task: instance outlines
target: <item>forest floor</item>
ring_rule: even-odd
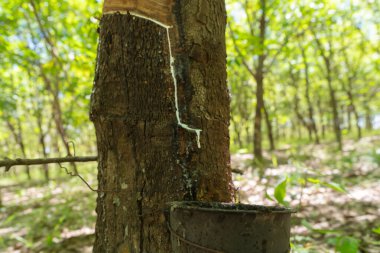
[[[339,252],[348,253],[361,252],[376,253],[380,251],[380,136],[364,137],[358,142],[348,140],[344,144],[344,151],[340,153],[333,149],[331,143],[294,147],[289,146],[266,156],[268,162],[262,180],[258,175],[258,169],[252,167],[252,156],[248,154],[232,154],[232,167],[243,171],[242,175],[234,174],[234,181],[238,198],[243,203],[274,205],[279,201],[298,211],[293,215],[292,238],[293,252]],[[47,183],[39,182],[22,183],[17,180],[19,171],[10,174],[3,174],[0,178],[0,252],[91,252],[94,235],[96,193],[92,192],[77,178],[65,178],[62,173],[58,178]],[[96,178],[93,172],[97,167],[93,165],[86,169],[79,168],[90,184],[96,185]],[[284,200],[275,194],[276,189],[286,193]]]

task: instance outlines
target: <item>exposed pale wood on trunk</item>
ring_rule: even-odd
[[[118,12],[132,12],[157,21],[164,24],[169,26],[173,25],[172,8],[174,0],[105,0],[103,9],[103,13]]]

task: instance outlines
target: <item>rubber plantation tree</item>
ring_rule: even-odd
[[[165,218],[165,212],[168,202],[186,200],[213,201],[231,201],[231,182],[228,127],[229,123],[229,97],[226,82],[226,65],[225,32],[226,19],[225,4],[223,0],[176,0],[116,1],[106,0],[99,28],[100,34],[96,72],[92,97],[90,116],[95,126],[99,156],[96,237],[93,252],[171,253],[170,234]]]
[[[261,0],[253,1],[239,1],[229,0],[229,5],[231,8],[231,18],[229,22],[229,34],[235,54],[230,57],[235,57],[244,69],[249,73],[250,79],[254,80],[256,86],[253,92],[256,100],[255,107],[255,115],[253,121],[253,153],[256,160],[260,166],[263,161],[263,138],[262,123],[264,119],[266,125],[270,150],[275,150],[274,135],[272,129],[273,120],[270,114],[269,103],[265,103],[267,99],[266,90],[270,84],[266,79],[277,62],[277,59],[288,42],[293,32],[290,28],[293,22],[291,19],[284,22],[284,14],[290,11],[289,6],[287,2]],[[240,23],[241,19],[245,21]]]

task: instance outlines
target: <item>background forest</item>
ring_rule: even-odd
[[[317,0],[227,0],[228,22],[226,33],[227,41],[228,83],[231,95],[231,122],[230,126],[232,165],[236,190],[236,201],[271,205],[282,204],[299,210],[294,216],[292,242],[294,252],[380,252],[380,0]],[[98,25],[101,14],[101,1],[16,0],[0,2],[0,158],[14,158],[63,157],[69,155],[96,155],[95,131],[88,115],[97,49]],[[96,163],[63,166],[54,165],[12,168],[7,174],[2,170],[0,176],[0,252],[90,252],[94,233],[96,193],[92,191],[77,177],[69,176],[70,172],[78,171],[92,187],[96,189]]]

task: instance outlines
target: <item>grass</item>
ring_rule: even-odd
[[[13,252],[18,249],[23,249],[29,252],[70,252],[65,249],[60,249],[65,240],[70,240],[73,236],[77,237],[84,236],[87,241],[78,241],[82,244],[86,242],[87,245],[92,243],[92,235],[94,231],[96,194],[92,192],[77,178],[60,177],[47,183],[41,180],[42,175],[36,175],[39,173],[34,171],[35,180],[25,185],[20,184],[21,180],[18,173],[5,177],[1,180],[2,202],[0,209],[0,252]],[[88,178],[94,175],[87,174]],[[10,185],[12,181],[16,184]],[[79,245],[79,250],[83,245]],[[87,237],[90,233],[91,237]]]

